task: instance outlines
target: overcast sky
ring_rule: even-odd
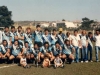
[[[71,21],[80,20],[85,17],[87,17],[91,19],[100,21],[100,0],[0,0],[0,6],[4,5],[7,6],[10,11],[12,11],[12,19],[15,21],[21,21],[19,20],[23,21],[26,20],[30,21],[28,20],[34,21],[32,20],[41,21],[52,21],[61,20],[63,19]]]

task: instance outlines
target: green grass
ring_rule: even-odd
[[[53,67],[49,68],[40,68],[42,67],[37,68],[33,66],[29,69],[25,69],[22,67],[18,66],[14,66],[0,69],[0,75],[100,75],[100,66],[99,68],[100,62],[96,63],[98,62],[89,63],[91,62],[87,63],[72,63],[71,65],[67,64],[66,64],[64,69],[61,68],[53,69]],[[4,65],[6,64],[2,64],[1,66],[0,64],[0,67]]]

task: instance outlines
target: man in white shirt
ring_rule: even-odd
[[[96,35],[94,36],[95,40],[95,49],[96,53],[95,51],[96,55],[96,61],[98,62],[99,61],[98,56],[98,52],[100,49],[100,31],[98,30],[96,30]]]
[[[79,50],[80,42],[80,38],[78,34],[78,31],[76,30],[75,29],[74,34],[71,38],[72,40],[72,45],[74,46],[76,55],[76,63],[80,62],[79,61]]]
[[[0,45],[2,42],[2,31],[0,31]]]
[[[81,62],[85,61],[87,64],[88,60],[88,53],[87,55],[88,50],[87,52],[88,48],[87,50],[88,44],[88,36],[86,35],[86,31],[84,30],[82,30],[82,35],[80,35],[80,39],[82,47],[82,51],[81,54],[82,52],[81,56],[82,54]]]

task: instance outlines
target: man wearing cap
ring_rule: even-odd
[[[63,29],[61,28],[59,28],[58,41],[61,46],[63,46],[65,38],[65,36],[63,32],[62,34]]]

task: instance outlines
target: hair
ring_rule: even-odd
[[[65,39],[64,43],[65,41],[65,43],[70,40],[66,39]]]
[[[47,28],[43,31],[49,31]]]
[[[21,55],[26,57],[26,54],[24,53]]]
[[[70,34],[70,32],[67,32],[66,35]]]
[[[34,45],[38,45],[38,42],[35,42]]]
[[[6,41],[7,43],[7,40],[3,40],[2,42]]]
[[[18,30],[20,27],[22,30],[22,26],[18,26]]]
[[[7,40],[4,40],[3,39],[2,43],[5,41],[6,41],[7,45],[8,45],[8,44]]]
[[[4,27],[9,29],[9,27],[7,26]]]
[[[88,32],[88,36],[90,34],[92,34],[92,32]]]
[[[50,45],[49,44],[48,42],[45,42],[44,45],[46,44]]]
[[[53,29],[53,31],[56,31],[56,29]]]
[[[14,28],[15,30],[15,26],[11,26],[11,30],[12,29]]]
[[[78,30],[74,30],[74,34],[76,32],[78,32]]]
[[[14,40],[14,44],[15,42],[16,41],[17,41],[19,46],[19,41],[17,40]]]
[[[36,28],[40,27],[40,25],[37,25]]]
[[[57,41],[56,40],[55,45],[60,43],[58,42],[60,41]]]
[[[28,30],[28,29],[31,30],[31,29],[32,28],[28,27],[25,29]]]
[[[26,40],[24,43],[28,43]]]
[[[99,28],[98,30],[97,28],[95,31],[99,31],[100,32]]]
[[[85,35],[86,34],[86,30],[84,30],[82,30],[82,35],[84,31],[85,31]]]
[[[58,57],[60,55],[58,54],[54,57]]]

